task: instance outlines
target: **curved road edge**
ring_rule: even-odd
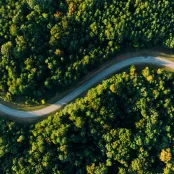
[[[142,56],[138,57],[133,57],[115,64],[109,67],[92,78],[83,84],[72,92],[67,95],[55,103],[45,108],[33,111],[22,111],[10,108],[2,104],[0,104],[0,115],[14,120],[26,122],[32,122],[44,118],[50,114],[55,112],[60,109],[60,108],[76,98],[81,94],[90,88],[95,84],[99,82],[115,72],[121,70],[121,69],[131,65],[144,64],[153,64],[166,67],[173,69],[174,69],[174,62],[160,58],[149,56],[147,57]]]

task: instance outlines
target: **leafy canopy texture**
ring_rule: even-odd
[[[135,48],[151,47],[157,45],[163,46],[169,48],[174,48],[174,4],[173,0],[97,0],[5,0],[0,0],[0,92],[2,92],[6,101],[14,100],[18,95],[29,101],[33,100],[42,101],[48,92],[55,94],[54,88],[59,91],[71,85],[76,83],[80,78],[101,63],[105,61],[126,47]]]
[[[174,73],[166,72],[160,69],[156,70],[151,70],[147,67],[140,73],[136,73],[135,67],[131,67],[130,72],[115,75],[89,91],[85,97],[78,99],[53,115],[38,123],[28,126],[23,126],[16,123],[7,121],[3,119],[0,120],[0,172],[3,174],[28,174],[33,173],[38,174],[42,173],[65,174],[116,174],[114,173],[122,174],[133,173],[142,174],[169,174],[174,173],[174,89]]]

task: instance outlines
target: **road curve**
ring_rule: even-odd
[[[67,104],[74,99],[87,90],[95,84],[106,78],[109,75],[123,68],[131,65],[142,64],[148,63],[167,67],[173,69],[174,69],[174,62],[160,58],[153,57],[151,56],[145,57],[141,56],[143,57],[136,57],[125,60],[115,64],[109,67],[86,82],[72,92],[67,95],[55,103],[45,108],[33,111],[22,111],[10,108],[1,104],[0,105],[0,115],[7,117],[11,119],[23,121],[30,122],[43,118],[52,113],[58,110],[63,106]]]

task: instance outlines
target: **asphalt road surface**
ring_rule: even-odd
[[[132,65],[140,64],[144,64],[148,63],[167,67],[173,69],[174,69],[174,62],[160,58],[158,58],[149,56],[147,57],[136,57],[128,59],[118,63],[114,64],[95,76],[67,95],[55,103],[45,108],[33,111],[22,111],[10,108],[1,104],[0,105],[0,113],[3,117],[7,117],[14,120],[18,121],[29,122],[35,121],[39,119],[43,119],[44,118],[51,113],[53,113],[58,110],[63,106],[67,104],[76,98],[81,94],[90,88],[95,84],[99,82],[107,77],[113,73],[120,70],[125,67]]]

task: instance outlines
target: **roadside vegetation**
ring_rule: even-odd
[[[155,70],[147,67],[137,73],[136,69],[133,65],[128,72],[119,73],[104,81],[96,87],[89,90],[85,97],[78,99],[53,115],[38,123],[30,125],[22,125],[0,118],[0,173],[5,174],[27,174],[31,173],[40,174],[40,173],[69,174],[75,173],[80,174],[115,174],[140,173],[155,174],[159,173],[170,174],[174,173],[174,100],[174,73],[159,69]]]
[[[86,74],[93,69],[113,56],[126,47],[133,48],[146,48],[158,45],[173,49],[174,47],[173,25],[174,21],[174,5],[172,0],[151,0],[147,1],[141,0],[104,0],[100,1],[92,0],[58,0],[19,0],[0,0],[0,93],[6,102],[14,100],[18,97],[23,101],[30,101],[44,103],[47,96],[48,92],[55,95],[55,91],[60,91],[74,84]]]

